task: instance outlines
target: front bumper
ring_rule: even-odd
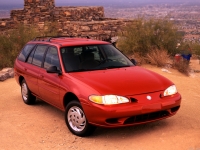
[[[86,104],[82,104],[86,116],[89,122],[90,123],[96,126],[109,127],[114,127],[129,126],[151,122],[163,119],[175,115],[178,110],[179,110],[181,102],[181,95],[178,93],[174,95],[169,97],[153,99],[152,101],[145,99],[140,99],[140,102],[133,102],[124,104],[112,105],[99,105],[91,102],[91,104],[90,105]],[[142,98],[146,97],[146,95],[138,95],[134,97]]]

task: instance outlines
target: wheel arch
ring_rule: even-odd
[[[65,109],[67,105],[67,104],[72,101],[75,100],[79,102],[80,102],[78,98],[74,93],[70,92],[66,93],[63,99],[63,105]]]
[[[24,79],[23,75],[22,77],[21,75],[19,78],[19,82],[20,86],[21,84]]]

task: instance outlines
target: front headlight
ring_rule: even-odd
[[[171,85],[173,86],[168,87],[164,92],[163,96],[168,96],[173,95],[177,93],[177,89],[175,85]]]
[[[92,95],[90,97],[89,95],[89,100],[95,103],[99,104],[103,104],[108,105],[117,104],[128,103],[129,101],[130,100],[125,97],[114,95],[106,95],[102,96]]]

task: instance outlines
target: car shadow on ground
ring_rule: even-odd
[[[62,118],[63,120],[64,116],[64,112],[57,108],[44,101],[37,98],[36,101],[37,102],[33,105],[31,106],[34,107],[42,107],[42,110],[45,111],[45,112],[51,114],[49,115],[57,116],[59,118],[63,117]]]

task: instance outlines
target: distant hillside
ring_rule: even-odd
[[[181,4],[200,4],[200,0],[108,0],[100,0],[102,1],[96,0],[59,0],[55,0],[56,6],[96,6],[113,7],[132,7],[144,5],[151,4]],[[12,2],[6,1],[1,2],[0,9],[1,10],[7,10],[23,8],[24,7],[23,0],[16,0]]]
[[[1,4],[0,6],[0,10],[6,10],[19,9],[24,7],[24,5],[20,4],[8,4],[10,5],[5,4]]]
[[[100,0],[102,1],[96,0],[84,0],[86,1],[80,0],[72,0],[64,1],[64,2],[61,0],[57,0],[55,1],[57,5],[61,5],[64,4],[64,5],[68,4],[81,5],[93,4],[100,5],[98,4],[108,5],[112,4],[113,5],[122,4],[125,5],[134,4],[138,5],[136,4],[161,4],[165,3],[166,4],[187,3],[200,3],[200,1],[198,0],[108,0],[110,1],[106,0]]]
[[[108,0],[110,1],[104,0],[99,1],[95,0],[84,0],[86,1],[78,0],[69,0],[65,2],[59,1],[58,0],[54,2],[56,2],[56,6],[96,6],[113,7],[117,7],[121,8],[128,7],[136,7],[145,5],[154,4],[172,4],[174,5],[179,4],[192,5],[196,4],[200,4],[200,0]]]

